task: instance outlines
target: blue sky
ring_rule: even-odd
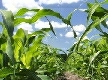
[[[3,9],[11,10],[14,14],[15,13],[21,8],[25,7],[30,9],[33,8],[46,8],[51,9],[55,11],[60,12],[60,13],[63,17],[67,17],[67,15],[76,9],[79,9],[75,11],[72,17],[71,24],[72,22],[73,27],[76,32],[78,36],[79,37],[80,37],[82,33],[83,33],[86,28],[86,20],[87,14],[82,10],[87,9],[86,1],[87,2],[92,2],[95,0],[0,0],[0,8]],[[65,50],[69,49],[74,43],[76,41],[73,37],[73,33],[70,27],[68,27],[58,19],[54,17],[48,17],[48,18],[51,22],[54,27],[54,29],[56,33],[57,36],[55,36],[51,33],[49,33],[49,37],[48,35],[44,40],[43,39],[44,43],[50,44],[51,46]],[[18,26],[16,27],[18,28],[22,28],[26,30],[28,30],[29,33],[33,32],[35,30],[40,29],[45,27],[49,27],[48,24],[48,20],[47,22],[44,18],[40,20],[39,20],[35,23],[32,25],[31,25],[27,23],[22,23]],[[94,29],[91,33],[86,36],[86,38],[90,39],[92,36],[98,33],[99,32]],[[25,17],[25,18],[29,18],[34,14],[33,12],[29,12]],[[103,0],[98,0],[101,1]]]

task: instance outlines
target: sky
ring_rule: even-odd
[[[31,9],[36,8],[34,9],[38,8],[41,9],[45,8],[54,10],[55,11],[60,13],[63,17],[67,17],[69,13],[73,12],[74,10],[74,13],[73,13],[71,22],[73,26],[73,28],[76,32],[77,36],[80,37],[82,33],[83,33],[86,28],[87,23],[86,22],[87,14],[83,11],[88,8],[87,7],[86,2],[92,2],[95,0],[0,0],[0,9],[4,9],[11,10],[14,14],[20,9],[25,7],[26,8]],[[71,28],[69,27],[61,21],[58,19],[54,17],[48,17],[48,18],[51,22],[54,28],[56,35],[55,37],[51,31],[48,36],[44,38],[43,42],[49,44],[53,47],[58,48],[65,50],[69,49],[76,41],[77,40],[73,38],[74,36]],[[22,28],[26,30],[28,30],[29,33],[33,32],[34,30],[38,30],[44,28],[49,28],[48,21],[44,18],[43,18],[39,20],[32,25],[28,24],[29,23],[24,23],[24,22],[20,24],[16,27],[17,29]],[[93,35],[97,35],[98,31],[97,32],[95,28],[92,32],[93,33],[89,33],[85,38],[85,39],[89,39],[93,37]],[[34,14],[33,12],[30,12],[26,13],[25,19],[26,18],[30,18]],[[99,0],[101,1],[103,0]],[[108,22],[107,23],[108,25]]]

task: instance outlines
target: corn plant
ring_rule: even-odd
[[[69,14],[69,15],[66,19],[62,17],[59,13],[52,11],[54,10],[46,9],[32,9],[30,10],[25,8],[21,8],[14,16],[11,11],[4,10],[0,10],[2,16],[3,22],[0,22],[1,25],[3,30],[0,35],[0,79],[3,80],[52,80],[57,72],[61,71],[63,69],[59,66],[62,65],[62,61],[63,59],[57,56],[60,50],[52,48],[48,45],[44,44],[42,41],[43,39],[49,31],[51,31],[56,35],[53,29],[53,27],[51,23],[48,19],[47,16],[54,16],[62,20],[65,24],[70,25],[71,25],[70,23],[71,15],[73,14]],[[14,32],[14,28],[19,24],[22,22],[25,22],[31,24],[35,22],[42,17],[44,17],[48,20],[50,28],[44,28],[40,30],[32,32],[31,34],[28,34],[27,31],[26,31],[22,29],[21,28],[17,30],[15,35],[13,34]],[[34,11],[36,14],[31,17],[33,18],[27,19],[23,18],[23,15],[29,11]]]
[[[87,3],[88,8],[85,12],[88,14],[87,19],[87,27],[80,39],[80,40],[69,49],[69,53],[67,54],[63,51],[59,49],[55,48],[53,48],[49,45],[43,43],[43,39],[50,30],[56,37],[56,32],[54,31],[53,26],[48,18],[48,16],[53,16],[59,19],[64,23],[72,27],[72,25],[70,21],[73,14],[73,12],[68,15],[67,18],[64,18],[60,15],[61,14],[50,9],[31,9],[23,8],[18,11],[14,16],[11,11],[4,10],[0,10],[0,12],[2,16],[2,20],[3,20],[0,24],[2,27],[2,31],[0,34],[0,80],[56,80],[59,75],[63,75],[61,74],[66,71],[71,71],[81,76],[86,77],[91,80],[107,80],[108,78],[108,64],[107,66],[108,60],[108,54],[107,56],[108,50],[108,33],[103,30],[101,26],[102,25],[107,29],[108,27],[106,23],[106,21],[108,18],[108,10],[103,7],[102,5],[108,2],[107,0],[104,1],[100,3],[96,0],[95,1],[95,3]],[[14,28],[21,23],[24,22],[31,24],[42,18],[43,17],[45,17],[47,21],[48,20],[50,28],[44,28],[40,30],[36,31],[35,31],[30,34],[26,31],[21,28],[16,31],[16,34],[12,34],[14,33]],[[89,39],[83,40],[83,39],[90,31],[95,28],[99,31],[100,31],[100,36],[98,40],[87,40]],[[26,19],[24,17],[25,13],[29,11],[32,11],[36,13],[31,17],[32,18]],[[73,30],[75,39],[77,37],[76,32]]]
[[[108,26],[107,26],[106,22],[108,18],[108,10],[103,7],[102,5],[106,4],[108,2],[106,1],[108,0],[104,1],[100,3],[99,4],[97,0],[95,3],[87,3],[88,8],[85,12],[88,14],[87,19],[87,24],[88,24],[86,29],[82,35],[79,41],[77,42],[79,43],[74,44],[69,50],[69,55],[67,59],[67,64],[65,64],[70,66],[66,66],[66,69],[85,77],[86,77],[90,80],[106,80],[108,79],[107,75],[108,71],[107,68],[108,70],[107,64],[108,60],[107,62],[108,52],[108,32],[105,32],[103,28],[106,28],[104,29],[108,30]],[[90,39],[83,40],[83,39],[90,31],[94,29],[95,27],[99,32],[100,30],[100,37],[96,40],[88,40]]]

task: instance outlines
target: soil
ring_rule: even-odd
[[[62,76],[58,76],[60,77],[56,79],[58,80],[88,80],[83,78],[82,78],[77,75],[74,74],[70,72],[64,72],[64,75]]]

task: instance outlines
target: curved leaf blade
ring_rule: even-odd
[[[35,22],[39,19],[46,16],[54,16],[60,19],[65,23],[67,24],[67,19],[65,19],[58,13],[50,9],[41,9],[43,10],[39,10],[31,19],[19,18],[15,19],[14,24],[15,26],[21,23],[21,22],[25,22],[30,23],[30,24]]]
[[[51,31],[52,31],[55,36],[57,35],[55,33],[53,27],[51,23],[46,16],[45,16],[49,23]]]
[[[96,9],[99,7],[99,3],[94,3],[90,9],[89,10],[87,20],[89,21],[91,18]]]
[[[4,10],[0,10],[1,14],[2,14],[3,22],[5,26],[4,26],[8,33],[9,34],[3,33],[7,35],[8,35],[6,49],[6,53],[9,57],[11,60],[13,64],[15,60],[14,58],[14,54],[12,46],[12,39],[14,28],[14,17],[11,11]]]
[[[14,15],[15,17],[19,16],[23,16],[26,12],[31,11],[37,12],[41,9],[30,9],[30,10],[26,8],[22,8]]]
[[[108,14],[104,15],[101,19],[98,19],[91,23],[86,29],[78,42],[76,48],[77,51],[78,49],[78,47],[83,38],[87,35],[85,34],[88,34],[89,31],[94,28],[98,25],[103,21],[107,19],[108,18]]]
[[[2,14],[3,22],[7,31],[9,36],[11,37],[13,35],[14,27],[14,17],[11,11],[4,10],[0,10],[1,14]]]

